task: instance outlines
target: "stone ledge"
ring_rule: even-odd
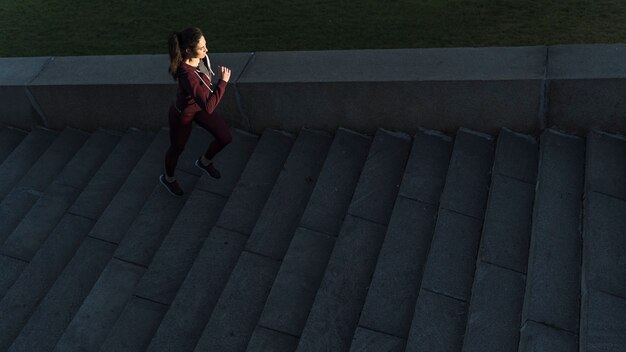
[[[601,44],[521,47],[369,50],[236,53],[211,53],[213,66],[224,65],[233,69],[233,78],[218,110],[234,126],[256,133],[268,128],[296,131],[303,127],[332,131],[341,126],[372,135],[380,126],[413,134],[418,126],[452,132],[463,126],[483,132],[496,133],[503,126],[520,132],[534,133],[546,127],[555,126],[581,134],[593,128],[626,133],[626,105],[622,98],[626,85],[625,44]],[[155,130],[167,125],[167,112],[177,86],[167,73],[168,56],[160,55],[10,58],[0,58],[0,122],[24,128],[40,125],[59,130],[67,125],[91,131],[99,127],[122,130],[132,127]]]

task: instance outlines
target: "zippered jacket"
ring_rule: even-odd
[[[203,111],[212,114],[223,96],[227,85],[226,81],[219,79],[217,84],[214,87],[211,82],[211,76],[206,74],[199,69],[181,62],[178,72],[177,78],[179,83],[176,98],[175,107],[181,114],[183,119],[192,119],[197,112]],[[204,63],[208,66],[208,61],[205,56]]]

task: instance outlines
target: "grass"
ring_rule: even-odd
[[[165,53],[167,36],[173,31],[194,25],[204,30],[210,52],[219,52],[349,49],[384,48],[510,46],[626,42],[626,1],[620,0],[338,0],[288,0],[261,1],[243,0],[188,1],[93,0],[89,1],[51,0],[0,0],[0,56],[43,56]]]

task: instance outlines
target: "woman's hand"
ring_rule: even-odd
[[[221,79],[227,82],[229,81],[231,73],[231,71],[229,68],[222,66],[219,67],[220,71]]]

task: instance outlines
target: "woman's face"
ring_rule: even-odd
[[[206,55],[207,52],[206,43],[204,36],[202,36],[199,41],[195,48],[193,50],[190,55],[192,58],[196,58],[203,59]]]

